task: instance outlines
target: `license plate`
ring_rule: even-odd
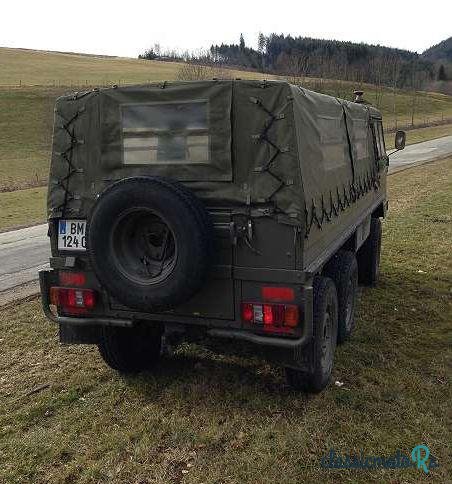
[[[86,220],[59,220],[58,231],[58,250],[77,251],[86,251]]]

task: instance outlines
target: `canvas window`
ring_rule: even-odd
[[[210,163],[210,139],[208,127],[208,104],[206,100],[199,102],[190,102],[135,104],[121,106],[122,121],[123,153],[124,164],[197,164]]]

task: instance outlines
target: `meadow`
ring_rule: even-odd
[[[452,471],[450,458],[451,428],[447,421],[451,403],[450,364],[452,353],[450,338],[452,270],[450,255],[452,188],[452,158],[401,172],[389,177],[390,213],[384,224],[381,278],[378,288],[361,290],[358,308],[357,328],[351,341],[337,349],[332,383],[322,394],[309,396],[291,391],[284,382],[283,372],[243,349],[236,355],[232,346],[221,343],[220,354],[197,345],[184,345],[171,356],[164,358],[155,372],[134,377],[122,377],[105,366],[93,346],[59,346],[56,327],[42,316],[39,299],[27,300],[0,309],[0,482],[17,483],[77,482],[154,483],[227,483],[324,482],[380,483],[449,482]],[[333,448],[337,454],[392,456],[399,450],[409,456],[414,445],[427,444],[439,465],[427,474],[418,469],[330,470],[321,468],[321,458]]]

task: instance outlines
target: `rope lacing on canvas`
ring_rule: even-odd
[[[253,135],[251,138],[257,142],[263,141],[269,145],[274,151],[267,162],[264,165],[254,168],[254,173],[268,173],[271,177],[278,182],[278,187],[266,198],[270,202],[280,190],[287,186],[293,185],[293,180],[284,180],[271,169],[273,165],[281,153],[289,152],[289,147],[281,147],[275,144],[268,136],[268,134],[275,122],[285,119],[284,111],[290,103],[292,99],[288,97],[288,101],[279,109],[277,113],[274,113],[265,106],[260,99],[254,97],[250,97],[250,101],[264,111],[269,116],[269,120],[265,124],[262,130],[259,134]]]
[[[84,169],[75,167],[73,160],[73,154],[76,147],[84,142],[83,140],[76,137],[75,132],[74,123],[85,110],[82,106],[71,118],[68,119],[63,116],[61,112],[57,111],[57,115],[63,120],[63,122],[60,128],[64,130],[68,136],[68,144],[65,150],[57,154],[64,160],[67,165],[67,171],[65,176],[56,180],[55,184],[63,189],[64,193],[64,197],[63,201],[59,206],[55,207],[55,211],[62,211],[61,216],[65,216],[68,203],[74,200],[78,200],[80,197],[69,189],[70,180],[74,174],[82,174]]]

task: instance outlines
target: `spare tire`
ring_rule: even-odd
[[[211,261],[213,250],[213,233],[210,218],[203,204],[189,189],[174,181],[155,177],[135,177],[124,179],[111,185],[100,195],[93,209],[87,228],[89,257],[95,273],[101,283],[116,300],[131,308],[142,311],[151,311],[171,308],[188,300],[199,290],[205,280]]]

